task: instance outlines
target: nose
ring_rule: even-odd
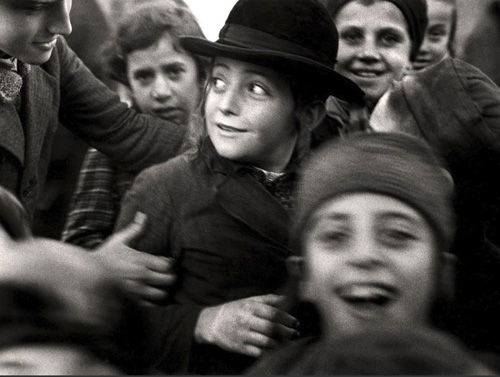
[[[379,59],[380,55],[380,53],[376,42],[374,38],[366,38],[363,45],[361,50],[360,51],[359,56],[362,60],[367,61],[375,61]]]
[[[229,114],[235,115],[239,113],[240,109],[240,102],[238,94],[236,89],[229,88],[220,95],[219,102],[219,108],[222,113],[226,115],[231,115]]]
[[[357,239],[355,244],[354,249],[351,254],[351,264],[359,268],[364,269],[372,269],[380,266],[384,264],[384,251],[378,244],[375,239],[369,235],[363,235]]]
[[[156,101],[163,102],[170,98],[172,95],[172,90],[170,81],[166,78],[161,75],[158,75],[155,81],[154,86],[151,93],[152,96]]]
[[[48,29],[51,34],[58,35],[63,35],[63,36],[71,34],[72,30],[71,19],[70,21],[71,0],[64,0],[59,2],[54,6],[53,11],[49,15],[49,22]]]
[[[419,55],[421,55],[425,54],[429,52],[429,41],[427,37],[425,37],[423,42],[418,52]]]

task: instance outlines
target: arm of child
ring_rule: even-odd
[[[116,169],[110,160],[101,153],[94,149],[89,149],[86,154],[81,167],[77,184],[71,200],[65,225],[62,235],[62,241],[89,249],[94,249],[112,234],[117,213],[115,196],[114,183],[116,179]]]
[[[60,122],[83,140],[109,157],[121,168],[128,171],[139,171],[153,164],[164,161],[176,155],[180,149],[186,130],[184,126],[163,120],[156,116],[141,114],[127,107],[125,103],[120,101],[119,96],[96,78],[69,47],[63,38],[59,38],[56,52],[59,58],[59,68],[52,58],[50,64],[45,66],[48,71],[59,69],[60,83]]]

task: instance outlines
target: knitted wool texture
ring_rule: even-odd
[[[308,221],[319,206],[326,201],[344,194],[367,192],[386,195],[400,200],[417,210],[429,223],[433,229],[441,251],[447,251],[454,235],[455,221],[453,209],[453,181],[433,152],[425,142],[411,135],[391,133],[359,133],[327,143],[313,155],[303,167],[298,186],[295,221],[291,236],[299,250],[302,236],[307,230]]]

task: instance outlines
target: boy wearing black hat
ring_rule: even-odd
[[[348,100],[358,100],[364,94],[357,86],[334,70],[338,38],[335,26],[323,7],[315,0],[241,0],[233,7],[216,43],[194,38],[181,38],[181,44],[186,50],[212,58],[212,71],[204,102],[205,125],[199,125],[203,132],[194,151],[141,173],[123,203],[118,228],[127,224],[137,210],[144,212],[151,221],[151,231],[133,245],[140,250],[176,258],[179,272],[178,283],[165,307],[151,310],[151,339],[148,347],[163,373],[239,374],[266,351],[297,335],[297,321],[282,308],[284,297],[278,293],[287,277],[285,261],[291,252],[288,245],[289,210],[293,205],[296,169],[308,152],[311,131],[324,117],[324,102],[329,94]]]

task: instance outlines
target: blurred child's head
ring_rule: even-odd
[[[99,323],[84,319],[77,319],[71,316],[71,303],[54,298],[52,294],[38,287],[19,283],[1,284],[0,290],[0,374],[35,375],[45,374],[62,375],[113,375],[141,373],[147,371],[138,347],[142,334],[140,318],[134,305],[123,297],[118,289],[108,286],[111,300],[107,314],[108,322]],[[88,294],[100,294],[103,292],[89,292]]]
[[[200,104],[207,72],[208,60],[190,53],[183,49],[179,42],[179,37],[186,35],[205,38],[194,16],[189,9],[173,0],[166,0],[159,2],[152,2],[134,6],[125,14],[119,23],[116,36],[105,52],[109,75],[114,79],[129,87],[135,105],[141,112],[153,114],[180,124],[186,124]]]
[[[337,70],[355,82],[365,91],[367,100],[374,104],[390,86],[393,81],[400,80],[411,66],[411,62],[415,57],[423,40],[427,21],[427,12],[425,0],[323,0],[339,31],[339,49]]]
[[[44,63],[50,58],[58,37],[71,34],[72,29],[69,14],[73,0],[44,1],[22,0],[1,0],[0,5],[0,57],[9,56],[16,58],[26,63],[38,65]]]
[[[446,56],[454,56],[454,46],[457,18],[457,7],[456,0],[427,0],[429,22],[425,34],[424,40],[415,60],[413,62],[413,68],[419,70],[436,63]]]
[[[324,101],[330,95],[359,102],[363,94],[357,86],[334,70],[338,46],[338,36],[335,26],[323,7],[315,0],[297,0],[292,2],[285,0],[240,0],[233,8],[219,35],[219,41],[213,42],[192,38],[182,38],[183,46],[190,51],[213,58],[211,77],[206,93],[205,110],[207,132],[217,151],[221,156],[232,160],[253,165],[269,171],[282,171],[291,159],[299,144],[308,145],[303,139],[324,117]]]
[[[423,324],[430,320],[430,311],[440,292],[440,279],[447,249],[451,242],[454,229],[454,218],[452,206],[453,183],[428,146],[421,140],[408,135],[368,133],[352,136],[327,145],[312,156],[304,168],[298,191],[296,220],[293,233],[304,256],[303,265],[307,299],[318,307],[325,331],[329,334],[347,333],[374,326]]]
[[[296,357],[300,362],[289,361],[285,366],[273,361],[273,355],[267,357],[261,365],[267,365],[271,375],[424,375],[493,375],[497,374],[489,361],[482,358],[477,358],[456,338],[446,333],[430,327],[414,326],[399,326],[377,326],[347,334],[342,334],[334,338],[326,338],[313,343],[301,354]]]

